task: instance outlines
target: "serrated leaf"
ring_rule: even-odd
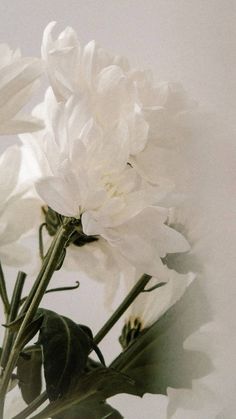
[[[89,353],[93,347],[92,332],[86,333],[84,329],[68,318],[58,314],[49,310],[39,310],[43,315],[43,321],[40,329],[39,342],[43,349],[44,368],[44,372],[46,383],[46,390],[50,400],[54,400],[66,394],[71,385],[77,382],[79,378],[84,371],[87,363]]]
[[[19,381],[18,384],[21,391],[22,397],[27,404],[30,404],[36,397],[40,395],[42,387],[42,351],[40,347],[33,347],[25,348],[23,352],[18,358],[17,367],[17,376]]]
[[[199,310],[201,310],[201,303],[195,299],[195,292],[196,284],[193,283],[186,292],[184,296],[164,315],[145,332],[125,351],[116,359],[112,362],[111,367],[123,372],[135,380],[137,384],[134,389],[137,395],[141,396],[146,393],[166,394],[167,387],[182,388],[191,388],[192,380],[208,374],[212,369],[211,362],[207,356],[201,352],[184,350],[183,343],[187,337],[200,327],[205,320],[205,315],[199,317]]]

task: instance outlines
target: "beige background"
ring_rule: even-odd
[[[236,208],[234,199],[235,185],[235,143],[232,127],[234,121],[235,103],[235,34],[236,1],[231,0],[56,0],[0,0],[0,40],[9,43],[13,49],[20,46],[24,55],[39,55],[43,29],[50,20],[58,21],[61,29],[68,25],[74,27],[82,44],[94,39],[104,47],[123,55],[128,56],[133,64],[152,68],[156,79],[180,81],[193,98],[200,102],[202,106],[217,113],[217,118],[223,120],[230,129],[225,132],[223,128],[215,144],[210,137],[200,140],[200,161],[209,176],[204,184],[204,207],[200,213],[209,218],[210,238],[206,238],[204,245],[209,251],[206,261],[211,264],[211,282],[207,283],[206,290],[214,299],[215,319],[228,325],[232,320],[235,291],[234,281],[235,225]],[[102,295],[101,288],[98,284],[84,280],[78,292],[68,293],[62,301],[58,296],[44,298],[44,305],[65,314],[70,314],[81,323],[86,323],[96,332],[108,315],[102,307]],[[161,396],[147,396],[142,400],[121,395],[114,399],[113,405],[120,409],[126,419],[164,419],[166,415],[166,399]],[[219,364],[223,370],[223,357],[225,370],[230,369],[233,364],[233,339],[229,330],[224,337],[224,344],[219,349],[218,358]],[[110,338],[101,345],[107,360],[112,359],[113,354],[118,348]],[[177,414],[176,419],[210,419],[210,415],[203,411],[192,416],[188,410]],[[233,380],[226,374],[221,385],[229,391],[229,410],[233,391]],[[59,273],[54,281],[63,283],[77,279],[74,274],[63,274]],[[232,410],[223,414],[217,419],[231,419]],[[1,149],[5,148],[12,139],[4,138],[0,145]],[[9,274],[9,287],[13,280],[13,270]],[[196,173],[201,177],[201,168],[197,167]],[[85,305],[85,293],[90,302]],[[227,347],[227,357],[221,355]],[[226,269],[221,271],[216,266]]]

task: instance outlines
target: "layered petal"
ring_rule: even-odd
[[[0,134],[11,134],[42,129],[42,122],[39,121],[30,117],[29,119],[20,117],[17,115],[21,109],[28,101],[38,86],[39,78],[41,76],[43,69],[41,60],[34,58],[20,58],[19,54],[10,54],[10,51],[5,48],[5,52],[7,55],[6,59],[2,58],[2,64],[0,67]]]
[[[28,193],[29,185],[19,182],[20,169],[21,163],[21,148],[17,146],[12,146],[3,153],[0,159],[0,177],[1,181],[0,186],[0,258],[2,262],[12,265],[17,266],[17,264],[26,263],[29,259],[29,251],[22,246],[19,240],[31,231],[34,226],[40,223],[40,212],[41,202],[36,198],[32,198]]]

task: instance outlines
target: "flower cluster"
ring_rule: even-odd
[[[115,281],[122,277],[129,279],[132,285],[132,278],[137,279],[141,274],[146,273],[163,281],[168,281],[168,270],[162,260],[167,254],[189,251],[189,245],[183,236],[168,225],[169,207],[174,205],[176,198],[176,191],[172,175],[175,167],[169,167],[168,156],[172,162],[176,144],[182,140],[185,134],[182,122],[183,116],[192,105],[180,85],[161,83],[155,86],[149,72],[130,68],[129,63],[123,58],[109,54],[92,41],[82,49],[72,28],[65,29],[55,41],[52,37],[52,30],[55,24],[51,22],[45,30],[42,46],[42,57],[51,85],[46,92],[44,102],[36,107],[33,114],[43,120],[45,124],[44,129],[35,133],[21,135],[23,155],[25,156],[24,175],[29,181],[29,173],[39,196],[45,204],[57,213],[80,220],[84,234],[97,240],[90,240],[83,246],[76,247],[76,242],[70,248],[67,264],[85,272],[90,276],[105,281],[113,290]]]
[[[51,22],[45,30],[42,45],[42,59],[21,58],[19,51],[13,52],[5,45],[1,45],[0,80],[1,98],[0,133],[21,133],[22,146],[9,149],[1,158],[1,169],[8,181],[1,185],[4,205],[1,210],[1,257],[3,261],[10,261],[8,247],[10,242],[13,250],[14,242],[34,225],[37,230],[43,216],[49,212],[79,220],[78,233],[69,248],[65,266],[85,272],[88,276],[104,282],[107,288],[106,300],[112,297],[120,279],[125,279],[129,289],[143,272],[153,277],[153,281],[169,282],[168,286],[170,301],[176,300],[175,295],[183,292],[189,279],[187,274],[181,276],[163,262],[167,254],[189,251],[189,245],[183,235],[167,224],[179,191],[176,187],[176,171],[179,163],[178,146],[186,137],[184,119],[193,106],[182,87],[176,84],[164,82],[154,83],[150,71],[132,69],[125,58],[110,54],[92,41],[82,48],[73,29],[68,27],[55,39],[51,36],[56,22]],[[42,69],[46,71],[50,84],[46,92],[44,101],[35,108],[32,115],[24,119],[18,116],[19,109],[26,103],[38,84]],[[25,260],[19,251],[14,251],[10,259]],[[15,170],[11,171],[9,161],[14,162]],[[161,314],[156,312],[155,319]]]
[[[7,336],[3,346],[1,364],[3,371],[0,389],[0,417],[3,410],[1,398],[7,390],[7,383],[11,378],[10,370],[17,363],[25,333],[24,327],[30,329],[35,315],[35,333],[40,332],[38,344],[40,360],[44,365],[47,395],[51,402],[68,395],[74,378],[92,369],[88,355],[95,348],[102,364],[104,360],[88,327],[75,324],[69,319],[51,311],[38,308],[53,273],[62,266],[85,273],[87,277],[100,281],[106,286],[106,302],[109,306],[121,281],[131,302],[125,314],[124,326],[120,338],[124,352],[113,362],[118,371],[138,380],[142,379],[142,372],[137,378],[129,363],[139,337],[151,366],[149,345],[156,345],[155,330],[163,326],[163,315],[167,312],[167,323],[172,324],[172,317],[181,312],[181,304],[176,306],[196,276],[189,269],[179,270],[175,260],[189,252],[190,245],[176,222],[176,206],[183,198],[184,170],[181,152],[183,143],[188,140],[189,128],[186,122],[195,107],[179,84],[163,82],[155,83],[150,71],[133,69],[125,58],[108,53],[93,41],[82,47],[73,29],[67,27],[55,40],[52,34],[55,25],[54,21],[46,27],[43,38],[41,59],[21,58],[19,51],[13,53],[6,45],[0,45],[0,134],[19,134],[20,144],[8,148],[0,157],[0,260],[7,264],[18,265],[29,260],[21,241],[31,231],[37,238],[37,254],[41,264],[40,272],[23,306],[24,319],[15,341]],[[37,87],[42,73],[47,75],[49,82],[43,101],[34,108],[30,117],[19,116],[20,109],[26,104]],[[165,394],[169,383],[168,374],[159,387],[154,389],[147,378],[143,389],[137,380],[137,394],[152,393]],[[55,357],[55,367],[51,368],[52,355],[56,346],[63,346],[59,358]],[[9,370],[3,365],[13,347],[11,364]],[[116,311],[117,320],[124,312],[122,304]],[[79,360],[77,346],[84,357],[83,363]],[[180,381],[179,386],[187,386],[190,381]],[[99,406],[106,406],[105,400],[99,400]],[[74,367],[74,359],[78,360],[78,371]],[[135,286],[143,285],[135,295]],[[182,341],[178,342],[182,356]],[[171,368],[174,362],[170,350]],[[110,325],[104,325],[108,334]],[[65,367],[61,360],[65,354]],[[10,305],[7,300],[5,313]],[[0,280],[4,283],[3,271]],[[162,343],[165,351],[165,336]],[[19,308],[23,300],[18,299]],[[159,369],[159,358],[155,364]],[[144,373],[145,361],[141,368]]]

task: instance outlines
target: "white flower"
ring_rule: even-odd
[[[159,82],[156,86],[149,73],[144,71],[136,71],[133,76],[138,87],[139,95],[142,100],[142,111],[149,126],[149,130],[148,137],[145,148],[139,153],[131,157],[131,163],[146,180],[155,183],[166,177],[176,185],[178,192],[188,177],[188,169],[189,171],[187,151],[189,143],[193,134],[193,130],[191,126],[192,120],[192,116],[196,113],[194,110],[195,104],[189,100],[186,93],[180,84],[167,82]]]
[[[25,117],[18,114],[21,109],[29,100],[38,85],[39,80],[38,80],[42,72],[42,63],[39,59],[33,58],[22,58],[19,50],[14,52],[5,44],[0,44],[0,134],[13,134],[34,131],[42,128],[42,122],[30,116]]]
[[[22,137],[26,147],[32,158],[36,160],[42,179],[38,181],[36,188],[40,196],[46,204],[57,212],[66,216],[81,218],[85,235],[102,237],[112,250],[113,259],[122,259],[125,263],[135,267],[138,275],[145,272],[162,278],[164,273],[161,259],[168,253],[186,251],[190,248],[183,236],[165,224],[168,216],[168,209],[157,206],[169,191],[169,184],[167,190],[162,186],[156,185],[155,188],[146,183],[127,162],[128,156],[127,138],[129,134],[124,128],[122,123],[105,131],[91,118],[84,123],[83,108],[80,102],[73,96],[65,103],[56,103],[49,90],[45,102],[47,119],[46,124],[46,129],[37,133],[34,140],[28,134]],[[31,147],[34,141],[38,141],[36,146]],[[119,254],[114,258],[114,252]]]
[[[71,95],[75,95],[82,99],[84,109],[87,109],[95,121],[105,130],[110,128],[117,124],[121,119],[129,132],[128,144],[127,145],[129,154],[135,154],[140,151],[144,147],[147,140],[148,128],[148,124],[142,113],[137,95],[136,83],[131,78],[129,72],[129,66],[126,60],[120,57],[109,54],[93,41],[89,42],[84,48],[80,47],[75,31],[71,28],[66,28],[55,41],[52,38],[52,30],[56,22],[52,22],[45,29],[42,46],[42,56],[45,61],[48,74],[55,95],[59,101],[66,101]]]
[[[150,290],[161,282],[156,278],[151,278],[146,287],[145,286],[146,291],[141,293],[130,306],[125,315],[125,323],[129,325],[131,329],[135,329],[138,325],[140,331],[149,327],[153,324],[172,306],[182,297],[187,288],[195,278],[195,274],[191,273],[185,274],[181,274],[173,270],[166,267],[166,284],[153,290]],[[127,285],[131,285],[126,283],[126,289],[128,293]]]
[[[190,100],[181,85],[176,83],[162,82],[154,83],[151,72],[131,68],[127,60],[121,57],[109,53],[92,41],[82,48],[73,29],[68,27],[54,40],[51,33],[57,23],[51,22],[45,29],[42,45],[42,54],[54,93],[59,101],[66,101],[72,94],[77,96],[83,101],[83,107],[103,129],[116,125],[121,119],[129,133],[127,140],[127,150],[130,162],[144,178],[152,183],[160,183],[161,178],[171,180],[175,185],[176,181],[182,186],[182,181],[188,174],[184,157],[186,153],[185,148],[191,136],[190,121],[195,104]]]
[[[19,239],[33,227],[38,213],[38,204],[36,200],[26,196],[27,190],[26,185],[18,185],[18,178],[21,161],[21,152],[20,147],[14,146],[7,149],[0,157],[0,259],[3,263],[16,266],[27,261],[29,257],[29,251],[22,246],[19,242]]]
[[[116,278],[125,277],[136,278],[144,272],[162,279],[166,278],[166,271],[161,260],[167,253],[187,251],[189,246],[183,236],[166,225],[169,212],[164,203],[167,197],[173,205],[172,193],[173,183],[166,175],[157,177],[152,181],[137,158],[147,147],[147,142],[153,142],[154,116],[156,110],[165,115],[168,111],[161,112],[167,102],[171,115],[180,107],[178,98],[182,95],[175,94],[173,103],[166,99],[165,87],[154,88],[146,73],[130,69],[126,60],[109,54],[92,41],[82,49],[72,28],[66,28],[55,41],[51,33],[55,23],[51,23],[45,30],[42,46],[42,54],[54,94],[48,89],[44,102],[34,110],[34,115],[43,119],[45,123],[45,129],[32,135],[26,134],[20,137],[24,143],[23,153],[28,173],[24,177],[28,178],[30,172],[33,181],[37,180],[37,192],[46,204],[60,214],[81,219],[83,230],[85,234],[99,239],[80,248],[71,245],[68,253],[77,263],[65,262],[78,268],[99,279],[110,277],[110,285]],[[171,143],[171,138],[167,138],[169,147]],[[157,134],[163,136],[162,132],[157,130]]]

